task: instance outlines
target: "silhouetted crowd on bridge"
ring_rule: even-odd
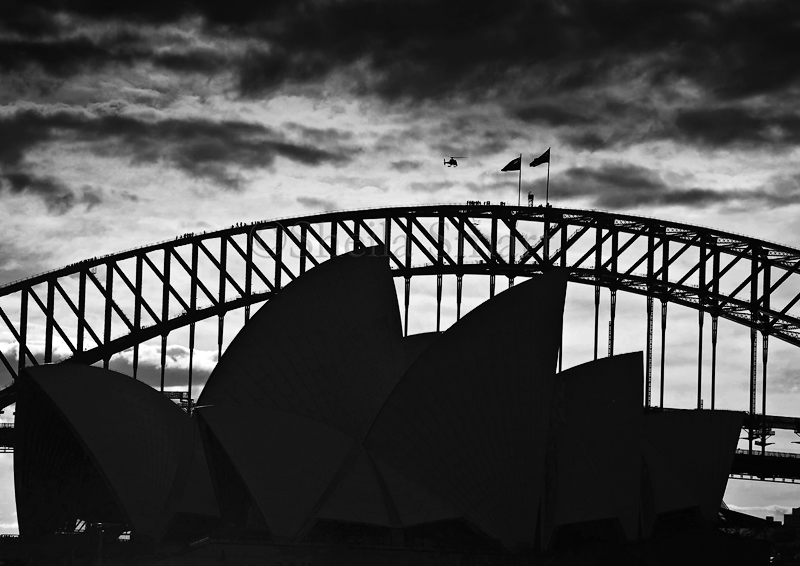
[[[468,200],[465,204],[472,206],[491,206],[493,202],[489,201],[484,201],[486,202],[472,200]],[[548,203],[545,205],[540,204],[535,207],[539,208],[545,207],[550,208],[553,206]],[[508,204],[504,201],[500,201],[498,206],[505,206]],[[528,205],[531,206],[533,205]]]

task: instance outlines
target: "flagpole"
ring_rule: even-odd
[[[548,170],[547,175],[546,196],[546,205],[549,205],[549,181],[550,161],[551,156],[548,156]]]
[[[519,172],[518,193],[518,208],[521,204],[521,175],[522,165],[521,158],[522,154],[520,154],[519,157],[520,161],[519,166]]]

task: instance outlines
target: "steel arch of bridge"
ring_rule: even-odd
[[[647,330],[645,406],[652,406],[654,302],[660,302],[662,346],[660,404],[663,408],[664,374],[663,346],[669,302],[697,310],[701,336],[706,313],[712,322],[711,409],[714,405],[717,327],[719,317],[750,328],[750,381],[749,428],[751,445],[759,435],[763,452],[769,427],[798,429],[800,418],[771,416],[766,413],[768,340],[770,336],[800,347],[800,250],[718,230],[648,218],[597,211],[540,207],[493,206],[474,203],[346,211],[237,225],[213,232],[186,234],[164,242],[80,262],[0,287],[0,318],[18,346],[16,359],[0,352],[0,360],[13,379],[24,366],[55,361],[54,339],[70,352],[66,359],[85,363],[108,362],[113,354],[133,348],[133,373],[137,372],[139,343],[161,337],[162,389],[168,333],[189,326],[190,386],[196,322],[214,316],[219,318],[218,344],[221,353],[225,312],[244,307],[246,321],[252,305],[268,300],[281,287],[321,261],[359,246],[385,245],[394,275],[405,279],[404,324],[407,333],[411,278],[420,275],[437,275],[437,331],[441,326],[442,276],[456,275],[457,319],[461,315],[462,277],[473,274],[489,275],[490,296],[494,294],[496,278],[530,276],[555,267],[570,269],[570,281],[595,286],[595,358],[599,341],[598,311],[601,286],[611,291],[608,351],[613,354],[616,294],[619,290],[647,297]],[[762,404],[760,415],[756,404],[759,332],[762,338]],[[43,337],[31,338],[31,316],[43,319]],[[0,404],[6,406],[14,400],[14,383],[0,394]],[[702,379],[702,343],[699,339],[698,372],[698,409]],[[151,282],[146,293],[145,278]]]

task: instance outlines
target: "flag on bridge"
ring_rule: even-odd
[[[521,156],[514,159],[500,170],[504,172],[521,170]]]
[[[522,154],[518,155],[520,156],[511,161],[505,166],[501,170],[502,172],[513,171],[519,171],[518,188],[518,206],[520,205],[521,191],[521,162]]]
[[[544,163],[550,163],[550,147],[543,154],[535,159],[530,163],[530,167],[535,167]]]

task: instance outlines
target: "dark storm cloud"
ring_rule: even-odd
[[[558,129],[560,141],[575,149],[593,151],[604,149],[613,149],[633,145],[647,140],[671,138],[676,134],[671,124],[674,119],[666,110],[633,99],[624,101],[618,100],[601,93],[588,96],[560,96],[558,104],[547,102],[529,104],[509,110],[510,115],[532,125]]]
[[[400,98],[427,99],[452,95],[481,96],[513,79],[517,83],[538,77],[545,90],[552,93],[573,91],[604,84],[620,74],[633,74],[657,87],[682,78],[691,79],[716,97],[735,98],[784,89],[798,80],[800,61],[791,55],[800,49],[800,35],[796,31],[800,8],[794,1],[756,2],[698,2],[671,0],[655,3],[609,0],[585,0],[561,2],[466,1],[454,8],[451,2],[382,2],[359,0],[348,2],[307,3],[278,12],[276,22],[252,21],[239,29],[269,42],[270,52],[254,53],[242,65],[242,92],[251,96],[282,83],[315,81],[334,69],[365,60],[373,73],[361,84],[389,100]],[[214,27],[214,15],[208,14],[209,26]]]
[[[626,111],[606,112],[602,105],[600,111],[590,109],[592,105],[588,102],[583,114],[575,114],[570,110],[558,111],[553,114],[535,107],[532,113],[524,109],[516,113],[532,123],[560,127],[560,139],[572,148],[591,151],[622,148],[646,141],[674,140],[678,143],[709,149],[720,148],[770,149],[779,150],[800,145],[800,114],[789,108],[782,109],[780,104],[770,107],[754,107],[746,105],[704,105],[692,108],[680,108],[668,110],[648,109],[632,104]]]
[[[38,176],[22,171],[14,172],[0,172],[0,188],[12,194],[27,194],[41,199],[52,213],[61,214],[68,211],[78,204],[85,204],[89,209],[102,201],[102,196],[100,191],[91,187],[84,187],[77,191],[70,188],[54,178],[46,176]]]
[[[550,103],[539,103],[530,105],[517,109],[514,113],[516,117],[524,121],[538,124],[542,124],[550,126],[563,126],[582,125],[591,122],[590,119],[578,112]]]
[[[318,80],[331,72],[364,61],[370,73],[358,77],[354,89],[375,93],[388,100],[403,98],[426,99],[443,97],[456,92],[471,94],[477,84],[483,86],[497,81],[514,61],[514,53],[505,49],[523,38],[542,37],[534,32],[515,37],[518,29],[521,3],[503,1],[490,4],[485,2],[464,2],[455,7],[450,2],[381,2],[359,0],[349,2],[309,4],[283,13],[279,25],[250,28],[255,35],[266,40],[272,48],[268,52],[254,53],[243,63],[241,92],[251,97],[285,82],[301,83]]]
[[[62,38],[58,36],[44,39],[12,38],[0,39],[0,72],[23,72],[32,67],[39,68],[48,75],[57,78],[65,78],[99,70],[109,65],[132,66],[136,64],[149,64],[155,67],[178,73],[190,73],[208,76],[227,71],[230,57],[225,53],[209,48],[198,48],[185,45],[181,40],[173,38],[173,44],[167,49],[154,47],[145,31],[138,33],[127,32],[93,37],[82,36]]]
[[[657,88],[687,78],[713,97],[731,99],[785,90],[800,77],[800,36],[797,32],[800,6],[795,0],[694,2],[689,0],[666,0],[649,4],[634,0],[498,1],[467,0],[455,6],[448,0],[376,0],[269,2],[187,0],[183,2],[104,2],[77,0],[9,0],[0,9],[3,27],[29,39],[18,47],[18,62],[29,58],[55,72],[65,73],[76,67],[71,49],[93,60],[135,56],[113,43],[92,46],[78,41],[56,50],[30,44],[71,30],[53,17],[59,12],[84,21],[137,23],[142,26],[171,24],[192,16],[200,16],[206,36],[236,40],[246,38],[250,46],[232,61],[210,50],[163,56],[139,54],[166,68],[190,72],[223,72],[232,67],[238,70],[240,93],[254,97],[285,84],[317,82],[334,71],[360,65],[367,73],[355,73],[351,84],[356,92],[374,93],[387,99],[442,99],[455,95],[473,98],[502,95],[505,90],[531,84],[535,92],[554,93],[581,90],[620,80],[642,80]],[[557,108],[530,108],[520,116],[542,113],[555,124],[580,118],[559,112]]]
[[[25,70],[29,65],[34,64],[40,67],[47,73],[56,77],[72,76],[87,69],[119,59],[118,55],[114,54],[85,38],[54,41],[0,40],[0,71],[8,72]]]
[[[565,171],[558,188],[559,197],[590,197],[600,208],[618,209],[633,208],[650,205],[690,205],[703,206],[729,199],[725,194],[703,189],[676,190],[669,187],[655,171],[639,166],[621,163],[603,165],[598,168],[575,167]]]
[[[353,139],[353,133],[348,131],[344,131],[333,128],[324,128],[324,129],[309,127],[292,122],[282,123],[282,128],[288,132],[297,134],[305,143],[320,145],[341,144],[349,141]]]
[[[758,111],[734,107],[723,108],[687,110],[678,113],[675,120],[675,127],[679,137],[696,144],[714,147],[724,147],[734,145],[795,145],[800,142],[800,114],[775,114],[769,113],[765,115]]]
[[[772,207],[776,207],[794,205],[800,203],[800,172],[792,175],[776,175],[771,178],[769,182],[762,187],[760,191],[754,193],[754,197],[762,200]]]
[[[258,22],[270,21],[289,7],[297,9],[308,3],[300,0],[275,0],[259,3],[248,0],[187,0],[179,2],[172,2],[161,0],[123,0],[115,2],[108,2],[101,0],[4,0],[0,5],[0,20],[5,28],[19,33],[40,34],[49,30],[54,15],[64,13],[98,21],[121,21],[153,25],[173,23],[187,16],[203,16],[211,24],[222,27],[246,27]]]
[[[624,163],[609,163],[596,168],[582,167],[570,168],[560,175],[557,188],[551,186],[551,194],[558,194],[559,198],[588,198],[599,208],[620,210],[650,206],[681,206],[703,208],[717,205],[736,206],[755,205],[771,208],[800,204],[800,175],[775,177],[766,186],[751,190],[736,189],[678,188],[668,185],[656,171],[640,166]]]
[[[447,120],[447,127],[443,129],[433,128],[422,129],[418,128],[410,128],[401,135],[396,137],[397,144],[395,148],[396,152],[406,151],[403,144],[414,143],[424,139],[431,139],[430,145],[433,152],[441,158],[452,156],[457,156],[461,159],[468,159],[473,155],[483,155],[500,153],[509,150],[513,145],[515,139],[523,138],[522,133],[513,128],[499,127],[496,118],[483,116],[478,112],[467,115],[462,115],[451,117]],[[387,144],[381,143],[388,148]]]
[[[209,48],[193,49],[163,53],[148,54],[141,59],[147,61],[157,66],[169,70],[181,73],[193,73],[205,75],[212,75],[221,72],[226,68],[229,59],[226,55]]]
[[[612,148],[619,143],[613,142],[609,137],[605,137],[595,131],[588,131],[586,132],[566,133],[563,138],[567,145],[573,148],[578,149],[593,151]]]
[[[0,140],[0,164],[9,167],[24,167],[24,157],[28,151],[44,143],[85,143],[96,155],[126,158],[134,163],[163,163],[177,168],[194,177],[207,179],[223,187],[234,189],[240,188],[242,182],[239,172],[243,170],[269,167],[279,156],[303,165],[342,164],[350,159],[347,147],[319,148],[308,144],[287,141],[283,135],[262,125],[238,121],[212,121],[198,118],[150,120],[131,116],[109,114],[93,115],[71,111],[60,111],[48,113],[26,110],[0,118],[0,126],[6,134]]]
[[[388,102],[433,101],[440,104],[500,103],[510,116],[528,124],[560,129],[559,138],[575,149],[594,150],[626,146],[652,139],[673,139],[704,146],[765,141],[771,144],[796,144],[797,125],[790,120],[791,107],[784,117],[764,117],[752,108],[755,95],[769,95],[794,105],[791,91],[800,84],[800,32],[800,4],[793,0],[722,0],[714,1],[668,0],[646,3],[635,0],[567,0],[563,1],[467,0],[455,6],[447,0],[370,0],[267,2],[188,0],[184,2],[105,2],[78,0],[9,0],[0,9],[0,22],[14,33],[1,39],[0,68],[19,74],[31,64],[58,78],[88,72],[106,65],[150,65],[169,72],[231,77],[241,97],[266,97],[289,85],[317,88],[332,75],[356,96],[376,96]],[[150,40],[156,29],[183,21],[188,17],[199,17],[195,31],[203,48],[177,33],[167,48]],[[87,23],[126,24],[126,32],[83,37],[80,26]],[[508,135],[501,135],[470,151],[491,153],[506,150]],[[457,150],[458,139],[440,144]],[[726,113],[741,120],[725,121]]]
[[[11,0],[0,4],[0,31],[12,32],[23,36],[32,37],[55,34],[61,29],[55,19],[55,10],[51,7],[37,3]]]
[[[73,189],[57,179],[49,176],[43,176],[30,171],[30,166],[23,161],[27,151],[48,140],[51,136],[40,128],[32,127],[24,119],[18,120],[4,116],[0,121],[0,129],[4,132],[0,137],[0,190],[11,194],[32,196],[40,199],[51,213],[62,214],[79,204],[86,204],[89,208],[103,201],[102,192],[96,188],[88,187]]]

